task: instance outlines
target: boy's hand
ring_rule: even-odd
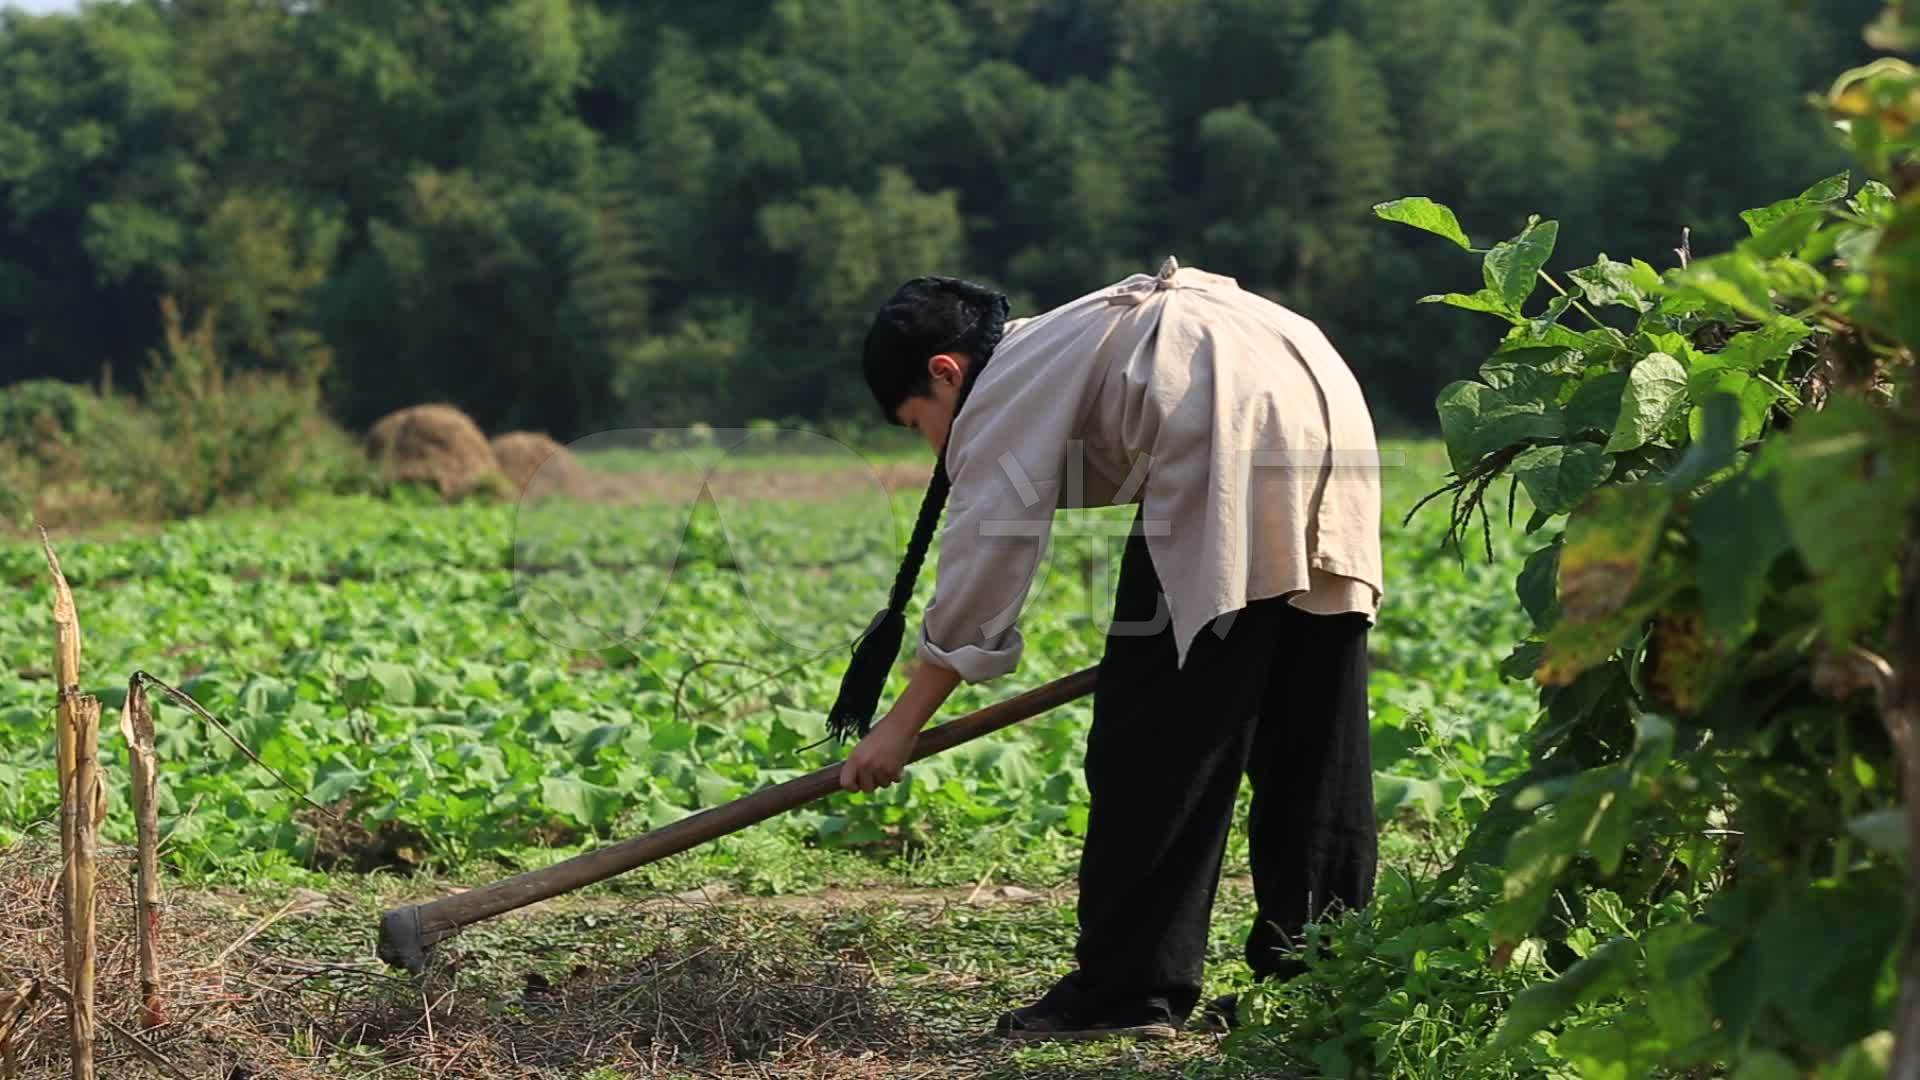
[[[918,725],[909,728],[891,714],[872,728],[855,747],[843,765],[841,783],[844,789],[869,793],[900,780],[917,741]]]

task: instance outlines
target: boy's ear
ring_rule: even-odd
[[[938,353],[928,359],[928,373],[935,381],[950,380],[958,381],[965,374],[965,366],[960,357],[952,353]]]

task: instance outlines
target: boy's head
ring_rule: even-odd
[[[1006,297],[983,287],[956,278],[918,277],[901,286],[879,310],[865,340],[862,361],[866,380],[887,422],[919,430],[937,452],[943,451],[951,424],[978,357],[990,354],[1003,328],[1007,309]]]

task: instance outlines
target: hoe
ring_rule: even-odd
[[[378,950],[381,959],[417,974],[425,970],[434,946],[463,927],[625,873],[839,792],[841,765],[835,764],[700,812],[653,831],[586,852],[546,868],[528,872],[424,904],[396,908],[383,915]],[[1095,669],[1090,667],[922,733],[910,760],[919,761],[1087,695],[1095,686]]]

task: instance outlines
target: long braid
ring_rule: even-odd
[[[842,740],[867,734],[905,634],[905,612],[938,529],[951,489],[944,447],[923,496],[908,545],[889,593],[888,602],[854,646],[853,656],[826,721],[831,733]],[[967,347],[973,359],[956,397],[954,423],[1004,334],[1009,305],[1003,295],[963,281],[939,278],[941,285],[976,310],[972,324],[947,347]]]

